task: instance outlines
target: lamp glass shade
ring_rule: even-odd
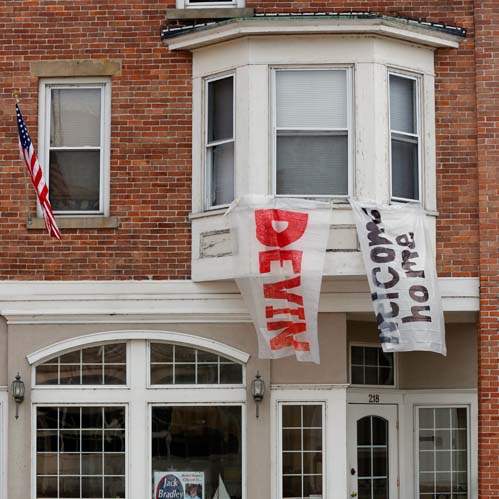
[[[15,380],[11,383],[13,384],[11,386],[13,399],[17,401],[21,401],[24,399],[25,391],[25,385],[23,381],[21,379],[19,374],[15,376]]]
[[[257,374],[256,378],[253,380],[252,385],[252,395],[255,401],[261,401],[263,398],[265,391],[265,383],[261,378],[259,374]]]

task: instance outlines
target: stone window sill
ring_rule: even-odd
[[[57,224],[60,229],[115,229],[119,227],[119,217],[89,216],[78,217],[60,216],[56,216],[56,220]],[[34,217],[27,220],[27,226],[28,230],[38,230],[45,229],[45,224],[43,218]]]
[[[170,8],[166,10],[166,20],[189,20],[212,19],[221,19],[240,18],[253,17],[254,13],[254,9],[250,8],[224,7],[206,7],[204,8],[183,8],[185,9]]]

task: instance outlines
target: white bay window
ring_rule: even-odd
[[[324,68],[303,69],[278,69],[274,70],[275,86],[275,114],[273,135],[275,152],[274,179],[274,189],[276,195],[318,197],[344,196],[348,194],[349,144],[350,91],[349,70]]]
[[[392,73],[389,76],[390,108],[391,158],[391,187],[392,199],[406,201],[420,201],[420,158],[419,149],[420,145],[419,116],[418,78]]]

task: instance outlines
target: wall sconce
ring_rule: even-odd
[[[251,384],[251,393],[256,405],[256,417],[259,418],[259,405],[262,401],[264,397],[265,391],[265,382],[261,377],[258,371],[255,378]]]
[[[15,377],[15,379],[11,385],[11,390],[12,396],[16,404],[16,413],[15,418],[18,419],[19,415],[18,411],[19,409],[19,405],[23,402],[25,394],[25,385],[21,378],[19,372]]]

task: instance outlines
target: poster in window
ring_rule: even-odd
[[[205,499],[204,492],[204,472],[192,471],[156,471],[154,474],[154,499]]]

